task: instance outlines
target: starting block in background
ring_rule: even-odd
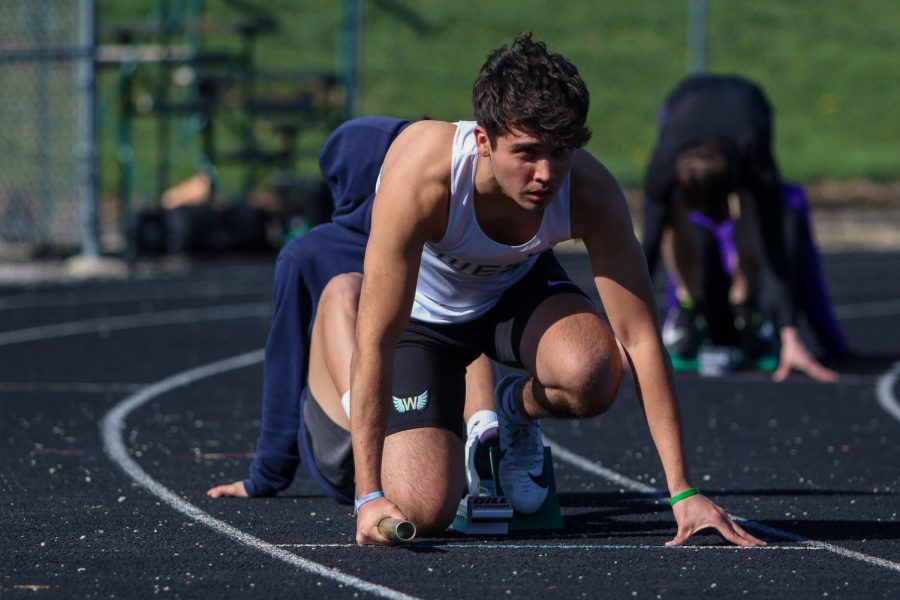
[[[486,495],[473,496],[468,495],[461,500],[451,529],[470,535],[501,535],[517,531],[538,531],[562,529],[563,525],[553,467],[552,453],[549,447],[544,447],[545,472],[548,479],[548,496],[541,508],[535,514],[523,515],[514,512],[503,494],[499,481],[499,469],[500,451],[499,447],[490,447],[490,457],[492,480],[482,480],[481,485],[487,491]]]
[[[705,346],[700,349],[696,358],[688,359],[672,354],[671,357],[673,368],[676,372],[695,372],[705,376],[720,376],[735,371],[750,371],[772,372],[777,368],[778,360],[778,354],[767,355],[757,358],[747,358],[739,348],[727,346]]]

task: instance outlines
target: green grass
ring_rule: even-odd
[[[423,115],[450,120],[470,118],[469,92],[475,75],[489,50],[510,41],[517,32],[530,29],[552,49],[568,55],[577,64],[592,93],[590,125],[595,135],[589,146],[627,186],[639,186],[655,138],[655,116],[666,93],[684,76],[687,59],[687,0],[655,0],[556,2],[521,0],[514,2],[414,0],[365,0],[363,6],[360,113],[416,118]],[[777,156],[786,176],[801,181],[862,178],[891,179],[900,174],[900,113],[894,107],[900,92],[896,63],[900,52],[900,2],[881,0],[853,3],[834,0],[758,0],[754,2],[709,1],[709,71],[742,74],[761,83],[775,108]],[[320,0],[272,0],[256,3],[279,16],[281,30],[259,40],[256,57],[261,68],[337,68],[339,2]],[[146,18],[153,2],[100,0],[100,22]],[[223,0],[206,0],[210,20],[235,14]],[[148,140],[140,159],[144,172],[153,159]],[[108,159],[104,166],[105,187],[112,181]],[[310,158],[320,138],[314,136],[307,143]]]

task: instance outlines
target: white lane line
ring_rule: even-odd
[[[894,393],[894,388],[900,374],[900,362],[896,362],[893,367],[879,378],[876,388],[878,402],[881,407],[896,420],[900,421],[900,403]]]
[[[412,542],[404,547],[420,548],[461,549],[533,550],[651,550],[667,552],[692,551],[773,551],[777,550],[798,551],[818,551],[822,548],[806,546],[779,546],[771,545],[759,547],[724,546],[672,546],[641,544],[580,544],[562,543],[558,544],[544,543],[524,544],[508,543],[440,543]],[[353,548],[356,544],[342,543],[297,543],[295,544],[278,544],[278,547],[303,548]]]
[[[544,435],[544,443],[552,448],[553,455],[570,464],[590,473],[592,473],[625,489],[660,498],[665,497],[664,492],[611,470],[572,452],[549,439]]]
[[[890,299],[886,300],[879,300],[833,305],[835,316],[841,319],[846,320],[861,318],[868,318],[900,314],[900,299]],[[656,294],[657,305],[666,306],[669,297],[664,293]]]
[[[91,333],[105,333],[110,331],[136,328],[252,317],[267,317],[271,315],[270,304],[257,302],[200,308],[182,309],[150,313],[143,313],[114,316],[52,324],[48,325],[9,331],[0,333],[0,346],[67,336]]]
[[[67,336],[91,333],[101,333],[116,330],[153,326],[250,317],[268,317],[272,313],[268,303],[247,303],[204,308],[186,309],[149,313],[143,313],[67,322],[29,328],[0,332],[0,346]],[[836,311],[843,319],[861,318],[890,315],[900,313],[900,301],[885,301],[845,305],[837,307]]]
[[[26,309],[60,307],[69,307],[142,301],[166,301],[179,299],[208,298],[216,298],[257,293],[271,283],[271,278],[254,280],[235,280],[227,282],[187,284],[179,287],[171,293],[162,293],[164,290],[158,286],[148,289],[143,287],[89,291],[85,290],[75,290],[22,294],[0,297],[0,311],[18,309]]]
[[[264,350],[260,349],[182,372],[162,380],[123,400],[105,415],[101,424],[101,430],[105,451],[114,463],[118,465],[136,482],[176,510],[222,534],[250,547],[311,573],[381,597],[395,599],[411,599],[415,597],[356,577],[304,558],[257,538],[213,517],[177,495],[148,475],[129,455],[123,440],[125,421],[130,413],[155,397],[198,380],[260,363],[264,357]]]
[[[711,383],[732,383],[741,385],[750,384],[769,384],[773,383],[770,373],[754,372],[732,372],[725,376],[718,377],[705,376],[695,373],[679,373],[679,375],[692,382]],[[871,386],[876,379],[876,375],[851,374],[841,373],[838,385],[850,385]],[[817,386],[821,388],[828,385],[808,377],[803,378],[791,377],[778,383],[779,387],[800,386]]]
[[[38,383],[26,382],[0,382],[0,393],[13,392],[21,393],[25,392],[76,393],[129,393],[143,388],[146,384],[140,383],[98,383],[80,382]]]
[[[861,561],[874,566],[878,566],[900,572],[900,563],[893,562],[888,560],[854,551],[831,544],[810,539],[800,535],[775,528],[735,515],[729,515],[743,526],[781,538],[824,550],[849,558]],[[554,457],[614,483],[625,489],[657,497],[664,496],[665,492],[658,490],[640,482],[614,472],[615,479],[608,479],[610,470],[598,464],[572,452],[544,436],[544,443],[551,447]]]
[[[835,306],[835,316],[843,319],[864,318],[893,315],[900,312],[900,299],[893,299],[891,300],[875,301]]]

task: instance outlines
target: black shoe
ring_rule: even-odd
[[[700,347],[705,337],[705,321],[700,303],[690,301],[681,303],[669,311],[662,328],[662,336],[663,342],[669,353],[683,359],[691,359],[696,358]]]
[[[732,305],[735,328],[738,333],[739,345],[745,357],[754,359],[772,355],[777,353],[777,339],[773,323],[751,303]]]

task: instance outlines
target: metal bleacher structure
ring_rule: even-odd
[[[210,206],[214,202],[246,207],[260,187],[270,190],[267,210],[278,213],[286,229],[308,227],[328,218],[317,178],[301,175],[299,162],[310,158],[311,148],[303,145],[303,136],[312,132],[321,138],[349,115],[347,77],[329,70],[260,69],[256,54],[259,38],[277,32],[280,21],[258,4],[240,3],[246,12],[224,18],[209,14],[201,0],[158,0],[149,18],[139,22],[101,22],[95,63],[99,74],[115,78],[103,126],[114,138],[117,196],[120,201],[122,228],[126,235],[129,255],[141,250],[174,251],[160,240],[152,240],[170,208],[164,199],[180,195],[175,201]],[[152,130],[152,143],[137,134],[137,128],[146,136],[149,126]],[[150,161],[146,156],[146,146],[153,146],[155,154]]]

